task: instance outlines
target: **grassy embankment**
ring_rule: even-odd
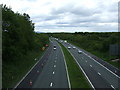
[[[83,73],[80,69],[78,65],[77,64],[74,59],[66,48],[60,43],[59,43],[63,51],[65,58],[66,62],[69,75],[71,86],[71,88],[91,88],[88,82]]]
[[[49,42],[49,37],[47,34],[41,33],[37,33],[34,31],[35,29],[34,23],[33,23],[28,14],[24,13],[22,14],[18,12],[15,13],[9,6],[9,8],[5,5],[2,4],[1,6],[2,6],[2,26],[2,63],[3,61],[2,66],[2,87],[5,88],[13,88],[25,74],[29,71],[32,66],[36,63],[35,58],[39,58],[42,55],[43,51],[43,50]]]
[[[3,71],[4,78],[3,79],[3,88],[11,88],[15,86],[22,78],[24,75],[25,77],[25,75],[33,66],[40,58],[43,54],[44,52],[39,51],[39,52],[34,51],[32,52],[26,53],[28,54],[24,56],[23,55],[21,59],[16,62],[13,62],[5,63],[5,65],[3,61],[3,68],[4,68]],[[35,60],[36,57],[37,60]]]

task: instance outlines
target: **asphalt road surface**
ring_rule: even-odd
[[[103,63],[101,64],[101,63],[97,61],[93,58],[92,57],[91,55],[87,55],[89,54],[85,52],[86,51],[81,49],[77,47],[76,47],[73,45],[69,43],[62,42],[62,43],[68,50],[74,58],[79,66],[81,68],[82,68],[85,73],[87,78],[88,78],[88,80],[91,84],[92,87],[97,89],[98,88],[103,88],[120,89],[120,78],[118,74],[117,76],[117,74],[113,72],[114,71],[109,69],[111,68],[112,70],[113,66],[109,65],[109,68],[108,68],[103,65],[102,64],[106,64],[107,63]],[[78,50],[82,51],[81,55],[80,53],[79,55]],[[118,72],[120,70],[116,69],[114,69]],[[68,49],[68,47],[71,47],[71,49]],[[76,48],[73,48],[74,47]]]
[[[70,86],[68,74],[67,69],[64,58],[63,54],[59,45],[56,41],[51,41],[50,39],[50,43],[51,42],[49,47],[43,56],[36,64],[23,78],[16,86],[15,88],[70,88]],[[56,45],[57,50],[53,50],[53,46]]]
[[[64,58],[64,56],[60,47],[56,40],[54,38],[50,40],[50,45],[49,47],[44,54],[33,67],[23,78],[16,86],[15,88],[71,88],[70,82],[69,81],[69,77],[66,65]],[[62,43],[67,49],[69,45],[72,48],[68,50],[74,58],[76,62],[82,70],[84,73],[87,79],[91,85],[94,89],[103,88],[108,88],[113,90],[114,89],[120,89],[119,84],[120,86],[120,81],[119,70],[111,65],[101,60],[102,61],[98,61],[92,57],[96,57],[86,51],[75,46],[69,43],[62,42]],[[56,46],[57,50],[53,50],[54,46],[55,44]],[[78,52],[78,50],[81,50],[82,52],[80,55]],[[74,47],[76,48],[73,48]]]

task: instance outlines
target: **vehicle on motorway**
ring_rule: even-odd
[[[81,54],[82,54],[82,51],[78,50],[78,53]]]
[[[68,45],[68,49],[71,49],[70,45],[69,47]]]
[[[56,50],[56,45],[54,45],[53,49]]]
[[[64,42],[67,43],[66,39]]]
[[[61,44],[63,42],[61,39]]]
[[[76,47],[73,47],[74,50]]]
[[[56,40],[58,40],[58,38],[53,38]]]

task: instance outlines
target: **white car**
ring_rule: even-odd
[[[79,50],[78,53],[81,54],[83,52]]]
[[[55,50],[56,50],[56,48],[52,48]]]
[[[68,49],[71,49],[71,47],[68,47]]]
[[[74,50],[76,47],[73,47]]]
[[[53,49],[56,50],[56,46],[54,45]]]
[[[66,39],[64,42],[67,43]]]
[[[61,39],[61,44],[63,42]]]

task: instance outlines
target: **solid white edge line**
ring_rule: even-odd
[[[106,67],[100,63],[98,62],[93,58],[89,55],[82,51],[84,54],[93,60],[100,65],[113,74],[117,77],[120,78],[119,76],[110,70]],[[79,46],[77,49],[79,50]],[[81,50],[81,49],[80,48],[80,50]]]
[[[14,88],[17,88],[19,84],[23,81],[23,79],[27,78],[26,77],[32,70],[38,63],[43,57],[44,56],[46,51],[47,51],[49,47],[47,49],[42,56],[34,65],[26,74],[16,85]]]
[[[111,87],[115,90],[116,90],[113,86],[112,84]]]
[[[65,47],[73,57],[80,68],[89,82],[93,89],[95,90],[95,89],[93,85],[84,71],[78,62],[68,49]]]
[[[69,86],[70,90],[71,90],[71,86],[69,76],[67,66],[65,59],[65,57],[62,49],[60,45],[58,44],[59,45],[63,55],[64,59],[64,61],[66,69],[68,81]]]
[[[116,69],[119,70],[119,69],[114,66],[103,60],[103,61]],[[80,50],[86,55],[88,54],[86,54],[77,46],[76,46],[78,50]],[[90,56],[88,55],[88,57],[92,57]],[[110,71],[112,72],[111,69]],[[115,74],[114,71],[113,73]],[[118,75],[117,76],[120,78]],[[73,45],[73,44],[72,43],[72,45]],[[75,46],[75,45],[74,44],[74,46]],[[99,63],[99,62],[98,61],[98,63]],[[100,64],[101,64],[101,63],[100,62]],[[105,67],[105,66],[104,65],[104,67]],[[108,70],[109,70],[109,69],[108,68]]]
[[[120,78],[120,77],[110,70],[106,67],[102,65],[102,64],[98,62],[93,58],[82,51],[85,55],[92,59],[97,63],[106,69],[113,74],[119,78]],[[113,86],[112,84],[111,87],[115,90],[116,90]],[[78,49],[79,51],[79,47],[77,47]],[[117,69],[116,66],[115,68]],[[80,48],[80,50],[81,50],[81,49]],[[69,50],[68,49],[68,51],[69,51]],[[71,55],[72,55],[72,54],[71,53]],[[76,59],[75,58],[75,60],[76,60]],[[109,63],[108,62],[108,64],[109,64]],[[78,63],[78,65],[79,65],[79,64]]]
[[[120,78],[120,77],[107,68],[100,63],[95,60],[95,59],[83,52],[84,54],[93,60],[100,65],[113,74],[117,77]]]

